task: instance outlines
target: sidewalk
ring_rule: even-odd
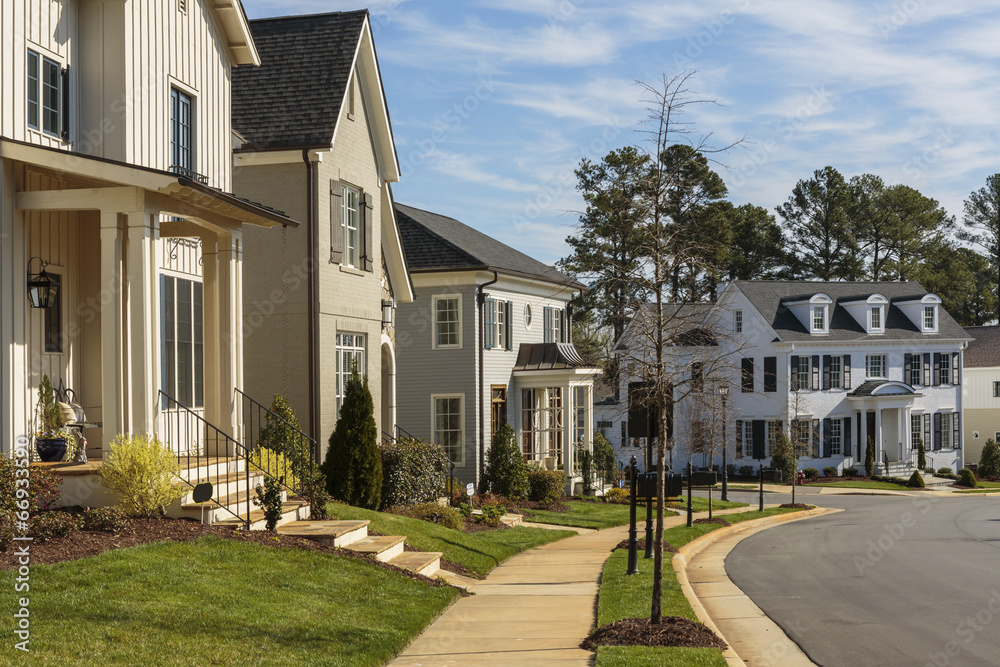
[[[466,665],[480,667],[520,667],[525,665],[592,666],[594,653],[578,647],[595,626],[597,597],[601,571],[614,546],[628,535],[628,526],[622,526],[582,534],[524,552],[499,566],[471,589],[473,596],[460,599],[431,624],[391,665],[398,667],[453,667]],[[664,517],[665,529],[684,524],[687,519],[683,513],[675,517]],[[716,511],[714,515],[747,511],[753,507]],[[645,522],[639,521],[640,532]]]

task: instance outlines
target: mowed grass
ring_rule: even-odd
[[[192,543],[163,542],[107,552],[91,558],[30,568],[31,665],[116,665],[121,664],[176,665],[383,665],[398,653],[459,595],[453,587],[435,587],[360,561],[327,553],[263,546],[208,536]],[[0,650],[0,664],[10,664],[28,657],[13,649],[13,614],[5,614],[0,626],[7,640]],[[14,572],[0,572],[0,587],[14,591]]]
[[[576,535],[575,531],[565,531],[523,527],[517,527],[512,529],[467,533],[421,520],[339,504],[330,504],[328,508],[332,516],[344,520],[370,520],[369,531],[385,535],[406,535],[406,543],[422,551],[441,552],[445,559],[464,566],[483,576],[507,559],[525,550]]]
[[[602,575],[598,604],[598,627],[625,618],[649,618],[651,605],[653,559],[638,558],[639,574],[626,575],[628,553],[627,549],[617,549],[605,564]],[[726,663],[720,650],[710,649],[630,647],[599,647],[597,654],[597,667],[643,667],[655,665],[691,665],[711,667],[724,667]],[[664,616],[679,616],[697,621],[697,617],[680,587],[673,569],[670,554],[665,554],[663,568],[662,612]],[[698,538],[722,526],[719,524],[695,524],[691,527],[680,526],[666,530],[663,537],[672,545],[679,548]],[[725,515],[728,521],[735,523],[776,515],[800,511],[788,508],[769,508],[764,510]]]
[[[804,486],[816,487],[845,488],[874,489],[879,490],[910,490],[908,486],[883,481],[861,480],[856,480],[850,481],[847,480],[843,481],[818,483],[808,484]]]
[[[524,513],[525,519],[532,522],[596,529],[600,529],[628,524],[630,520],[630,504],[608,504],[598,501],[566,501],[569,512],[559,512],[544,510],[533,510],[521,509],[516,511]],[[745,507],[747,503],[724,502],[713,499],[713,508],[716,510]],[[693,497],[692,502],[694,512],[704,512],[708,510],[708,498]],[[669,499],[666,507],[673,508],[664,510],[664,516],[674,516],[679,513],[673,510],[680,509],[677,499]],[[644,521],[646,515],[645,502],[641,500],[637,507],[637,521]],[[686,508],[686,496],[683,500],[683,508]]]

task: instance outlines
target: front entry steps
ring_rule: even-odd
[[[477,581],[439,569],[442,552],[408,552],[404,550],[405,536],[368,536],[368,528],[370,521],[365,521],[295,521],[279,526],[276,531],[281,534],[310,539],[334,546],[362,553],[372,554],[379,562],[385,562],[427,577],[441,576],[454,585],[464,588],[469,588]]]

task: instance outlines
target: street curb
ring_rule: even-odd
[[[719,540],[735,533],[746,532],[763,526],[769,528],[778,524],[792,522],[844,511],[840,509],[826,508],[816,508],[800,512],[783,514],[744,522],[712,531],[681,547],[671,562],[681,589],[699,620],[727,643],[728,648],[722,653],[729,665],[746,665],[745,661],[739,656],[708,614],[692,587],[687,576],[686,570],[688,562],[707,547]]]

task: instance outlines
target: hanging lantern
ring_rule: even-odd
[[[28,298],[32,308],[49,308],[55,305],[57,299],[59,287],[51,278],[43,268],[48,264],[39,258],[35,257],[30,259],[39,259],[42,265],[42,270],[37,274],[32,274],[29,269],[27,276],[28,278],[27,286]]]

